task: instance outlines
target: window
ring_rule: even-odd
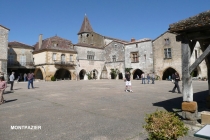
[[[24,54],[25,53],[25,49],[21,49],[21,53]]]
[[[14,55],[8,55],[8,61],[9,65],[12,65],[14,62],[14,57],[15,59]]]
[[[165,39],[165,45],[169,45],[170,43],[170,42],[169,38],[165,38],[164,41]]]
[[[195,50],[195,59],[197,59],[197,50]]]
[[[22,66],[26,66],[26,57],[27,56],[23,55],[21,56],[20,57],[20,63]]]
[[[165,59],[170,59],[171,57],[171,48],[166,48],[164,49]]]
[[[87,59],[90,60],[94,60],[95,52],[91,51],[87,51]]]
[[[134,62],[139,62],[139,58],[138,60],[139,57],[138,52],[132,52],[131,55],[131,62],[136,63]]]
[[[112,58],[113,62],[116,62],[116,55],[113,55]]]
[[[61,54],[61,63],[65,63],[65,54]]]
[[[73,61],[73,55],[70,55],[70,61]]]
[[[53,53],[52,58],[53,61],[57,60],[56,59],[56,53]]]

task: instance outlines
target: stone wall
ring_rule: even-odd
[[[0,72],[3,72],[5,76],[6,80],[7,78],[7,52],[8,48],[7,50],[8,44],[8,36],[9,30],[0,26],[0,48],[1,52],[0,59]]]
[[[131,73],[133,74],[136,69],[140,69],[142,71],[146,73],[152,73],[153,71],[153,56],[152,45],[152,41],[138,41],[125,45],[125,68],[132,68]],[[134,52],[138,53],[138,61],[136,62],[132,62],[132,55],[130,55]]]
[[[160,76],[160,80],[161,78],[162,80],[163,74],[168,68],[172,68],[177,71],[180,77],[182,77],[181,64],[181,44],[180,42],[176,42],[176,35],[168,32],[166,32],[155,40],[154,39],[153,44],[154,62],[154,70],[156,75]],[[164,49],[166,48],[171,48],[171,56],[173,56],[169,59],[167,59],[165,58]],[[165,39],[169,39],[170,43],[169,44],[165,44]]]

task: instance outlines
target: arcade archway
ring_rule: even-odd
[[[118,76],[119,79],[123,79],[123,74],[121,73],[119,73]]]
[[[143,71],[139,69],[135,69],[137,70],[134,70],[133,75],[133,79],[138,79],[138,76],[140,78],[143,72]]]
[[[79,76],[80,80],[84,80],[84,79],[86,72],[83,68],[79,73]]]
[[[55,74],[54,76],[56,79],[63,80],[71,80],[71,74],[68,70],[61,68],[62,69],[58,69]]]
[[[178,73],[176,70],[170,67],[166,69],[163,74],[162,79],[163,80],[171,80],[172,76],[172,73],[173,75],[176,71]]]
[[[43,80],[43,75],[41,70],[39,69],[38,69],[35,75],[35,79],[38,79]]]

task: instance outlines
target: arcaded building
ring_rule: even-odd
[[[38,43],[35,44],[33,54],[34,64],[36,68],[34,74],[35,72],[35,77],[36,79],[40,79],[48,81],[50,81],[53,76],[57,80],[76,80],[77,78],[76,71],[77,67],[76,56],[77,58],[77,53],[74,48],[72,42],[66,39],[56,36],[45,39],[43,39],[42,35],[39,35],[39,39]]]
[[[145,74],[149,74],[153,73],[154,69],[153,68],[153,55],[152,44],[152,40],[150,39],[144,38],[146,39],[134,40],[136,39],[131,39],[131,42],[125,44],[125,68],[131,68],[130,72],[133,79],[136,79],[138,74],[138,77],[141,77],[141,75],[144,71]]]
[[[166,80],[171,78],[172,74],[176,72],[182,77],[182,65],[181,46],[181,42],[177,42],[176,39],[176,34],[166,31],[155,39],[153,41],[153,47],[154,59],[153,57],[154,63],[154,70],[156,75],[162,80]],[[205,61],[203,61],[194,71],[192,74],[193,77],[200,78],[207,77],[207,69]],[[197,42],[192,54],[190,61],[191,61],[191,65],[195,60],[195,59],[199,57],[202,53],[199,43]]]
[[[87,80],[88,78],[88,74],[94,79],[112,79],[111,72],[110,74],[111,69],[117,69],[119,70],[117,78],[121,79],[124,74],[124,47],[123,43],[126,43],[126,41],[121,40],[109,37],[103,36],[93,31],[93,30],[87,17],[88,16],[85,16],[81,27],[77,35],[78,35],[78,43],[74,45],[75,48],[78,54],[77,55],[78,68],[77,71],[80,80]]]

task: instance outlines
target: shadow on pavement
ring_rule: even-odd
[[[6,100],[5,103],[7,103],[12,102],[17,100],[18,99],[14,99],[12,100]]]
[[[163,107],[165,109],[170,112],[175,112],[173,113],[181,112],[181,105],[183,101],[183,97],[182,96],[180,97],[175,98],[167,100],[166,100],[159,102],[153,103],[153,106]],[[206,90],[204,91],[198,92],[193,94],[193,100],[197,102],[198,106],[198,112],[205,111],[207,109],[206,102],[206,98],[208,95],[208,90]],[[171,94],[179,94],[177,93],[168,93]],[[181,93],[180,95],[182,95]]]

